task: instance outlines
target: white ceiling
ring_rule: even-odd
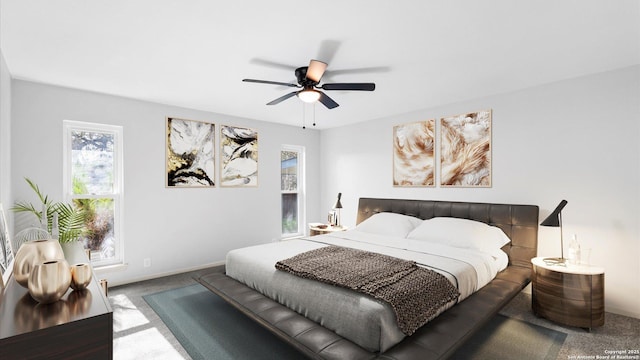
[[[267,102],[295,89],[286,87],[242,82],[243,77],[295,83],[294,68],[307,65],[312,58],[329,62],[323,82],[376,82],[375,92],[326,92],[341,105],[332,110],[316,105],[318,128],[327,128],[515,90],[564,79],[640,64],[640,0],[539,0],[535,1],[493,0],[394,0],[329,0],[319,1],[271,0],[222,1],[204,0],[0,0],[0,47],[13,78],[23,79],[255,119],[300,126],[303,109],[302,101],[294,97],[276,106],[265,106]]]

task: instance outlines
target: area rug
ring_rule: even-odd
[[[214,294],[199,284],[196,284],[144,296],[143,298],[159,316],[193,359],[239,360],[244,359],[302,359],[303,355],[295,349],[248,318]],[[493,360],[506,359],[555,359],[567,335],[563,333],[525,322],[503,316],[498,314],[488,324],[453,355],[450,359],[489,359]]]
[[[272,359],[276,360],[299,359],[304,358],[297,350],[245,316],[223,300],[199,284],[188,286],[143,296],[144,299],[159,316],[191,357],[196,360],[204,359],[209,360]]]
[[[501,315],[497,315],[490,320],[488,324],[464,344],[450,359],[470,360],[501,359],[555,360],[568,334]]]

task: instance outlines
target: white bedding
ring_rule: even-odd
[[[440,244],[402,238],[370,234],[359,231],[345,231],[302,239],[284,241],[238,249],[228,252],[226,260],[226,274],[258,291],[370,351],[385,351],[403,339],[404,335],[397,326],[395,315],[389,305],[372,297],[346,289],[301,278],[275,269],[276,262],[310,250],[329,245],[336,245],[371,251],[414,261],[418,264],[443,274],[457,287],[461,294],[459,302],[491,281],[505,264],[503,259],[497,259],[489,254],[471,249],[454,248]]]

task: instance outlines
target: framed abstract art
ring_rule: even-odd
[[[393,185],[400,187],[433,187],[435,184],[435,120],[430,120],[410,123],[394,126],[393,131]]]
[[[258,185],[258,135],[256,130],[247,128],[223,125],[221,125],[220,130],[221,164],[220,181],[221,186],[226,187],[254,187]]]
[[[199,121],[190,120],[167,117],[166,126],[166,187],[215,187],[215,124]]]
[[[0,280],[0,289],[4,288],[5,284],[7,284],[13,270],[14,254],[12,243],[9,236],[8,228],[2,204],[0,204],[0,271],[1,275]]]
[[[441,118],[440,165],[440,181],[441,187],[491,187],[492,176],[491,157],[491,138],[492,130],[491,126],[492,110],[487,110],[479,111]]]

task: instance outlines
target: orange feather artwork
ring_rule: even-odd
[[[393,160],[393,186],[425,186],[427,187],[435,185],[435,156],[434,152],[435,144],[435,120],[430,120],[405,124],[394,126],[393,139],[394,143]]]
[[[441,139],[440,166],[441,172],[440,183],[442,187],[491,187],[491,109],[454,116],[441,118]]]

